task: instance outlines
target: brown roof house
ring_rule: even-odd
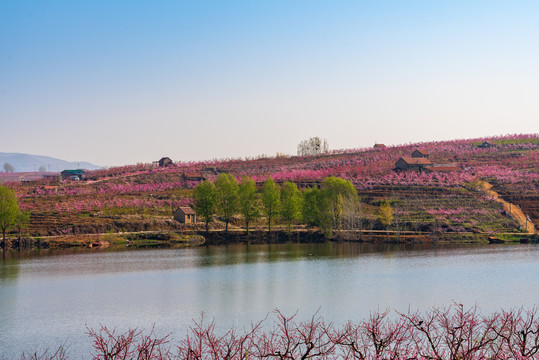
[[[476,146],[479,148],[494,148],[497,146],[494,144],[492,144],[487,141],[486,141],[481,144]]]
[[[426,158],[418,157],[420,158],[401,157],[396,163],[395,170],[411,170],[420,172],[424,170],[428,167],[433,166],[430,160]]]
[[[183,178],[184,180],[195,181],[202,181],[206,180],[206,177],[200,172],[186,172],[184,173],[183,174]]]
[[[412,158],[424,158],[428,159],[430,156],[430,154],[424,150],[418,149],[417,149],[411,154]]]
[[[187,224],[190,223],[196,223],[196,213],[191,207],[187,206],[183,207],[184,206],[180,206],[174,213],[174,220],[178,221],[178,222]]]
[[[162,167],[167,167],[171,165],[173,165],[173,161],[168,157],[162,157],[158,162],[159,166]]]
[[[442,173],[458,171],[461,169],[455,164],[432,164],[434,165],[424,168],[427,172],[430,172]]]
[[[376,143],[374,146],[374,149],[382,149],[386,148],[386,145],[384,144],[380,144]]]

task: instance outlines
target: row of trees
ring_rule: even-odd
[[[228,224],[238,214],[242,216],[248,234],[250,224],[264,215],[269,232],[277,219],[282,220],[287,226],[289,233],[293,222],[300,220],[309,225],[319,227],[324,233],[344,226],[351,227],[359,220],[360,210],[358,195],[352,183],[341,178],[329,177],[322,181],[320,188],[314,187],[300,191],[294,182],[286,182],[281,186],[277,185],[271,177],[267,179],[261,189],[257,189],[255,181],[248,177],[243,177],[239,185],[233,175],[223,173],[213,182],[207,180],[201,183],[194,189],[195,212],[205,221],[207,231],[215,213],[220,215],[225,223],[225,231],[228,232]]]
[[[2,232],[2,247],[6,248],[6,233],[15,227],[19,234],[19,244],[20,242],[20,236],[22,229],[26,227],[29,223],[30,215],[27,211],[22,211],[19,207],[17,196],[13,190],[4,186],[0,186],[0,229]]]

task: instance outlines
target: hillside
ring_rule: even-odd
[[[81,169],[95,170],[101,168],[88,162],[71,162],[47,156],[18,153],[4,153],[0,152],[0,164],[3,172],[3,164],[8,163],[14,167],[14,172],[37,172],[42,167],[45,171],[52,172],[59,172],[66,169],[83,168]]]
[[[34,235],[53,235],[126,231],[171,230],[188,229],[172,219],[172,212],[177,206],[191,204],[192,189],[204,178],[212,180],[221,172],[232,173],[238,180],[248,175],[260,184],[270,176],[277,182],[294,181],[302,188],[316,186],[327,176],[336,176],[352,181],[361,198],[361,228],[370,231],[384,230],[378,219],[378,211],[381,200],[390,200],[396,218],[388,231],[427,235],[431,239],[459,236],[464,237],[479,234],[484,237],[503,233],[507,234],[525,232],[525,226],[509,215],[508,210],[485,189],[486,184],[502,198],[519,207],[537,227],[539,223],[539,135],[533,134],[391,146],[379,149],[369,148],[338,151],[316,156],[243,159],[230,159],[188,163],[177,163],[167,167],[158,167],[153,163],[91,171],[86,181],[65,181],[55,184],[39,182],[13,185],[18,193],[22,207],[32,212],[32,221],[28,232]],[[418,148],[431,155],[429,159],[436,166],[420,171],[394,171],[396,163],[401,157],[409,157]],[[212,225],[214,230],[223,225],[218,221]],[[478,147],[485,141],[491,143],[489,147]],[[242,226],[239,217],[236,226]]]

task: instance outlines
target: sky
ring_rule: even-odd
[[[393,144],[539,132],[539,3],[535,0],[487,0],[409,1],[280,0],[114,1],[104,0],[6,0],[0,2],[0,152],[16,152],[45,155],[72,161],[89,161],[102,167],[151,162],[167,155],[177,162],[296,153],[298,143],[315,135],[327,139],[330,149],[369,147],[376,143]]]

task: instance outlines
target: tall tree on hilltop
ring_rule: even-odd
[[[19,208],[17,196],[13,190],[9,188],[4,186],[0,186],[0,230],[2,230],[2,247],[5,248],[6,246],[5,240],[7,231],[12,228],[15,223],[17,216],[20,211]]]
[[[209,230],[209,223],[212,221],[216,206],[216,188],[214,184],[207,180],[200,183],[195,187],[193,194],[195,205],[195,211],[203,218],[205,222],[206,232],[210,231]]]
[[[249,224],[260,216],[260,198],[257,192],[255,182],[253,179],[247,177],[243,177],[240,185],[239,186],[239,208],[240,212],[244,218],[246,226],[246,231],[248,235],[249,232]]]
[[[214,183],[216,188],[217,208],[224,220],[226,225],[225,232],[228,233],[228,223],[232,220],[238,209],[238,185],[236,179],[230,174],[221,173]]]
[[[4,163],[3,167],[5,172],[10,173],[10,172],[14,172],[14,166],[7,162],[5,163]]]
[[[263,211],[266,217],[268,225],[268,232],[271,233],[271,225],[275,218],[279,215],[280,201],[280,192],[279,188],[271,177],[269,177],[264,184],[262,191],[262,197]]]
[[[302,141],[298,145],[297,152],[298,156],[315,155],[325,153],[329,150],[329,147],[326,139],[322,139],[318,137],[312,137],[307,140]]]

